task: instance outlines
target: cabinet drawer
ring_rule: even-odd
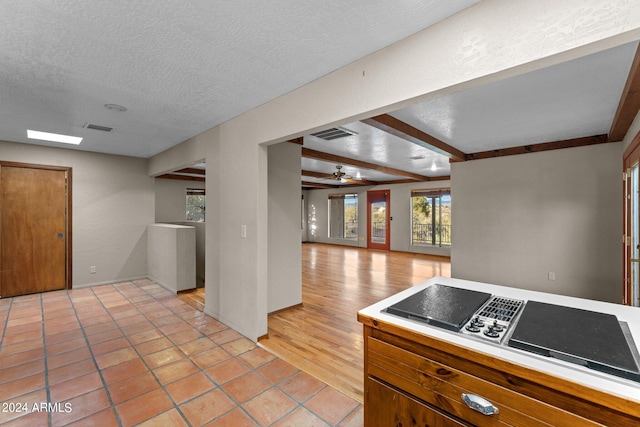
[[[470,374],[369,336],[367,344],[367,374],[401,390],[405,391],[417,398],[460,418],[479,426],[500,426],[504,425],[527,426],[595,426],[602,425],[522,394],[482,379]],[[474,394],[486,399],[499,409],[499,413],[492,415],[484,415],[468,407],[461,398],[462,393]]]
[[[367,403],[365,407],[365,426],[370,427],[407,426],[452,427],[470,427],[471,425],[463,421],[455,419],[447,414],[409,396],[374,379],[368,378],[366,382],[367,396]]]

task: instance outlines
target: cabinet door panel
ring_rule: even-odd
[[[452,418],[426,405],[375,380],[368,378],[367,382],[365,402],[365,427],[380,427],[397,426],[406,427],[413,426],[430,427],[471,426]]]

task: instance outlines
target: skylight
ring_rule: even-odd
[[[27,130],[27,134],[28,138],[48,141],[57,142],[76,145],[80,144],[83,138],[82,137],[78,137],[59,134],[30,130]]]

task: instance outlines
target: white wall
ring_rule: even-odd
[[[7,161],[72,167],[72,283],[74,287],[147,277],[147,245],[146,226],[154,221],[154,179],[147,176],[147,163],[146,159],[108,155],[0,141],[0,159]],[[90,266],[96,266],[96,274],[90,274]]]
[[[147,227],[148,241],[148,278],[174,293],[196,288],[196,231],[194,227],[171,224],[152,224]]]
[[[196,161],[194,152],[206,146],[207,170],[207,195],[213,195],[219,204],[214,213],[208,210],[207,242],[207,300],[205,309],[251,339],[256,339],[267,332],[267,221],[267,155],[263,144],[280,142],[332,125],[341,124],[394,110],[413,103],[531,71],[640,39],[640,3],[623,1],[605,2],[598,0],[537,0],[485,0],[441,23],[353,63],[205,132],[184,145],[155,157],[149,163],[149,173],[153,175]],[[247,239],[239,238],[239,227],[247,224]],[[298,238],[291,245],[300,244]]]
[[[441,246],[411,245],[411,191],[421,189],[450,188],[450,180],[403,184],[397,184],[381,186],[344,188],[338,189],[317,189],[305,191],[305,198],[307,209],[306,216],[307,226],[306,241],[311,242],[335,244],[351,246],[367,247],[367,191],[390,189],[390,216],[392,217],[390,235],[390,250],[397,251],[428,254],[443,256],[450,256],[451,250],[450,246]],[[328,237],[328,194],[358,193],[358,240]]]
[[[156,179],[155,184],[156,193],[155,200],[155,223],[170,223],[191,226],[195,228],[196,234],[196,277],[197,287],[204,287],[205,283],[206,226],[206,223],[202,223],[186,221],[186,194],[187,188],[205,188],[205,182],[165,179]]]
[[[454,225],[452,248],[452,277],[493,283],[553,293],[614,302],[621,302],[621,277],[622,191],[621,170],[622,142],[452,164],[452,221]],[[555,273],[555,282],[548,279],[549,271]]]
[[[197,181],[176,180],[170,179],[156,179],[155,182],[156,195],[155,200],[155,219],[158,223],[163,222],[167,223],[178,222],[182,222],[186,221],[186,192],[188,188],[205,188],[205,183]]]
[[[284,142],[268,147],[268,253],[268,312],[272,312],[302,303],[302,288],[301,281],[302,271],[301,244],[299,239],[301,228],[301,210],[300,163],[301,145]],[[290,243],[297,241],[297,245]]]

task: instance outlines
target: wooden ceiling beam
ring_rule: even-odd
[[[302,147],[302,157],[311,158],[343,165],[348,165],[368,169],[375,170],[392,175],[402,176],[419,181],[428,181],[432,179],[429,177],[397,169],[362,161],[328,153],[321,152],[304,147]]]
[[[337,185],[332,185],[320,183],[304,181],[301,182],[301,183],[303,187],[325,188],[328,189],[334,188],[338,188],[341,186]]]
[[[473,153],[466,155],[466,160],[474,160],[498,157],[523,154],[569,148],[599,144],[611,142],[606,135],[598,135],[571,139],[551,142],[499,149]]]
[[[288,142],[296,144],[303,145],[303,137],[296,137],[298,138],[294,138],[287,141]]]
[[[320,179],[331,179],[336,180],[332,173],[324,173],[312,171],[302,170],[301,172],[302,176],[307,176]],[[375,181],[372,181],[363,179],[349,178],[344,178],[349,182],[356,184],[363,185],[375,185],[379,184]],[[409,181],[414,182],[413,179]]]
[[[165,179],[182,180],[193,181],[204,182],[207,180],[203,177],[197,177],[184,175],[170,174],[162,174],[164,175],[157,176],[156,179]]]
[[[362,120],[362,122],[381,130],[447,157],[452,161],[465,161],[465,153],[430,135],[388,114],[381,115],[372,117],[368,119]]]
[[[328,173],[324,173],[312,171],[302,170],[301,173],[302,176],[306,176],[315,178],[324,179],[330,179],[332,178],[332,174]]]
[[[634,58],[629,74],[614,117],[609,133],[609,141],[614,142],[621,141],[627,133],[633,121],[640,110],[640,45],[639,45]]]
[[[206,175],[206,170],[202,169],[192,168],[185,168],[180,170],[174,171],[174,173],[183,174],[189,174],[202,175]]]

